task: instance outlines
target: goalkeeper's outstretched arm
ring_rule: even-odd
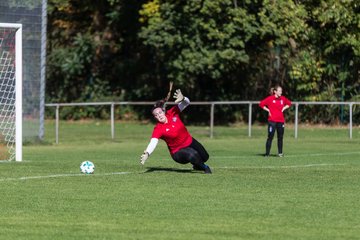
[[[151,138],[150,142],[147,147],[143,154],[142,154],[140,158],[140,162],[143,166],[144,165],[146,161],[149,157],[151,154],[155,149],[158,143],[158,139],[156,138]]]

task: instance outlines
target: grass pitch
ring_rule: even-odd
[[[24,146],[24,162],[0,162],[0,175],[1,202],[0,207],[0,239],[208,239],[357,239],[360,235],[360,176],[360,129],[355,127],[352,140],[348,139],[347,128],[318,128],[300,127],[298,139],[294,139],[293,129],[287,126],[284,142],[284,158],[273,157],[263,158],[266,136],[266,126],[254,126],[251,139],[247,137],[247,130],[245,126],[216,127],[213,140],[208,138],[208,129],[204,127],[189,127],[190,132],[206,147],[210,154],[209,164],[214,172],[211,176],[191,170],[191,165],[180,165],[171,160],[165,145],[162,141],[144,166],[140,166],[138,158],[147,145],[153,126],[146,124],[116,123],[116,140],[110,140],[110,128],[107,122],[61,123],[59,145],[54,144],[54,122],[47,122],[45,139],[49,144]],[[86,159],[96,164],[95,175],[80,175],[79,164]],[[272,153],[276,153],[276,139],[274,139]]]

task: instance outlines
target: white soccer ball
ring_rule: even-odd
[[[85,174],[92,174],[94,172],[95,168],[95,166],[93,162],[89,161],[85,161],[81,163],[80,167],[80,171]]]

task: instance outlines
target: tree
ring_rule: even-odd
[[[108,0],[88,3],[71,0],[49,0],[49,51],[47,95],[52,101],[121,100],[156,100],[165,94],[169,81],[174,81],[176,87],[185,88],[188,96],[195,100],[258,100],[260,96],[266,95],[271,86],[277,83],[284,85],[285,93],[295,100],[336,100],[359,99],[360,34],[359,27],[359,4],[354,0],[322,0],[312,1],[290,0],[195,0],[183,1],[145,0],[141,1],[121,0]],[[226,122],[235,119],[232,107],[223,107],[220,111]]]
[[[141,19],[144,25],[139,35],[145,45],[150,48],[154,56],[153,61],[157,62],[157,77],[175,81],[178,86],[185,86],[195,97],[213,100],[232,97],[228,90],[232,86],[237,85],[237,81],[242,81],[235,75],[249,63],[249,57],[245,50],[245,45],[255,30],[254,22],[254,16],[247,14],[246,10],[234,6],[232,1],[178,1],[162,1],[154,0],[144,5],[141,13]]]
[[[127,65],[128,60],[127,55],[132,48],[130,44],[125,48],[124,45],[131,37],[136,35],[129,30],[132,26],[136,25],[137,19],[135,14],[135,20],[128,16],[135,10],[131,10],[131,6],[124,1],[118,0],[110,0],[90,3],[86,2],[66,0],[51,0],[49,3],[49,43],[48,78],[51,84],[47,84],[47,89],[48,97],[54,101],[64,101],[68,102],[80,100],[82,101],[87,100],[95,101],[115,97],[121,98],[121,93],[127,86],[127,81],[119,81],[119,75]]]

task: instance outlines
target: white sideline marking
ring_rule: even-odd
[[[333,153],[319,153],[299,154],[285,154],[283,158],[282,159],[292,158],[299,157],[308,157],[327,156],[341,156],[352,155],[356,155],[360,154],[359,150],[358,152],[353,152]],[[212,155],[211,153],[210,157],[210,161],[212,159],[239,159],[260,158],[264,158],[263,155],[242,155],[236,156],[234,155],[230,156]],[[171,160],[171,157],[167,157],[169,158],[156,158],[159,160]],[[269,157],[269,161],[271,159],[280,159],[274,155]]]
[[[306,168],[310,167],[329,166],[342,166],[347,164],[329,164],[323,163],[325,164],[315,164],[299,165],[277,166],[266,166],[258,167],[254,166],[254,167],[250,166],[238,167],[226,167],[228,166],[220,167],[213,167],[213,169],[273,169],[280,168],[278,169],[285,168]],[[82,176],[86,176],[86,174],[79,173],[77,174],[59,174],[40,176],[18,177],[20,178],[0,178],[0,182],[13,181],[20,181],[36,179],[56,178],[63,177],[71,177]],[[130,174],[134,172],[114,172],[112,173],[94,174],[94,176],[102,176],[117,175],[121,175]],[[187,168],[178,168],[181,169],[189,169]]]
[[[340,156],[351,155],[355,155],[360,154],[360,152],[345,152],[341,153],[318,153],[300,154],[296,154],[292,155],[292,154],[289,155],[285,154],[284,159],[288,158],[301,157],[310,157],[315,156],[313,157],[320,156]],[[210,156],[210,158],[216,158],[214,159],[223,158],[230,158],[228,159],[237,158],[246,158],[263,157],[260,155],[255,156],[253,155],[232,156],[218,156],[214,155],[216,156]],[[270,158],[271,160],[271,155]]]
[[[0,179],[0,182],[11,181],[18,181],[25,180],[40,179],[53,178],[66,177],[83,176],[87,174],[78,173],[80,174],[59,174],[40,176],[31,176],[27,177],[11,178],[4,178]],[[113,173],[95,174],[88,174],[90,175],[99,176],[118,175],[130,174],[133,172],[113,172]]]
[[[253,166],[255,167],[250,166],[238,167],[217,167],[213,169],[268,169],[285,168],[304,168],[313,167],[330,166],[343,166],[347,164],[329,164],[323,163],[325,164],[316,164],[298,165],[278,166],[265,166],[259,167]]]
[[[226,166],[222,167],[211,167],[214,169],[264,169],[299,168],[317,167],[326,166],[343,166],[347,164],[329,164],[323,163],[325,164],[315,164],[299,165],[277,166],[265,166],[255,167],[257,166],[229,167]],[[83,176],[86,174],[79,173],[77,174],[60,174],[41,176],[34,176],[14,178],[0,178],[0,182],[13,181],[17,181],[37,179],[55,178],[64,177],[68,177]],[[338,156],[353,155],[360,154],[360,152],[344,152],[342,153],[313,153],[307,154],[287,155],[283,158],[289,158],[309,156],[309,157],[314,156]],[[249,155],[243,156],[217,156],[211,156],[211,158],[217,159],[221,158],[226,159],[226,158],[230,159],[237,158],[247,158],[262,157],[260,156]],[[93,175],[98,176],[119,175],[130,174],[133,172],[112,172],[114,173],[95,174]],[[0,161],[0,163],[13,163],[13,161]],[[161,160],[166,160],[169,158],[158,159]],[[181,169],[189,169],[187,168],[178,168]]]
[[[307,168],[312,167],[331,166],[343,166],[348,164],[329,164],[325,163],[323,164],[316,164],[298,165],[272,166],[251,166],[233,167],[229,166],[217,167],[211,167],[211,169],[268,169],[287,168]],[[179,168],[177,169],[185,170],[189,170],[189,168]]]

